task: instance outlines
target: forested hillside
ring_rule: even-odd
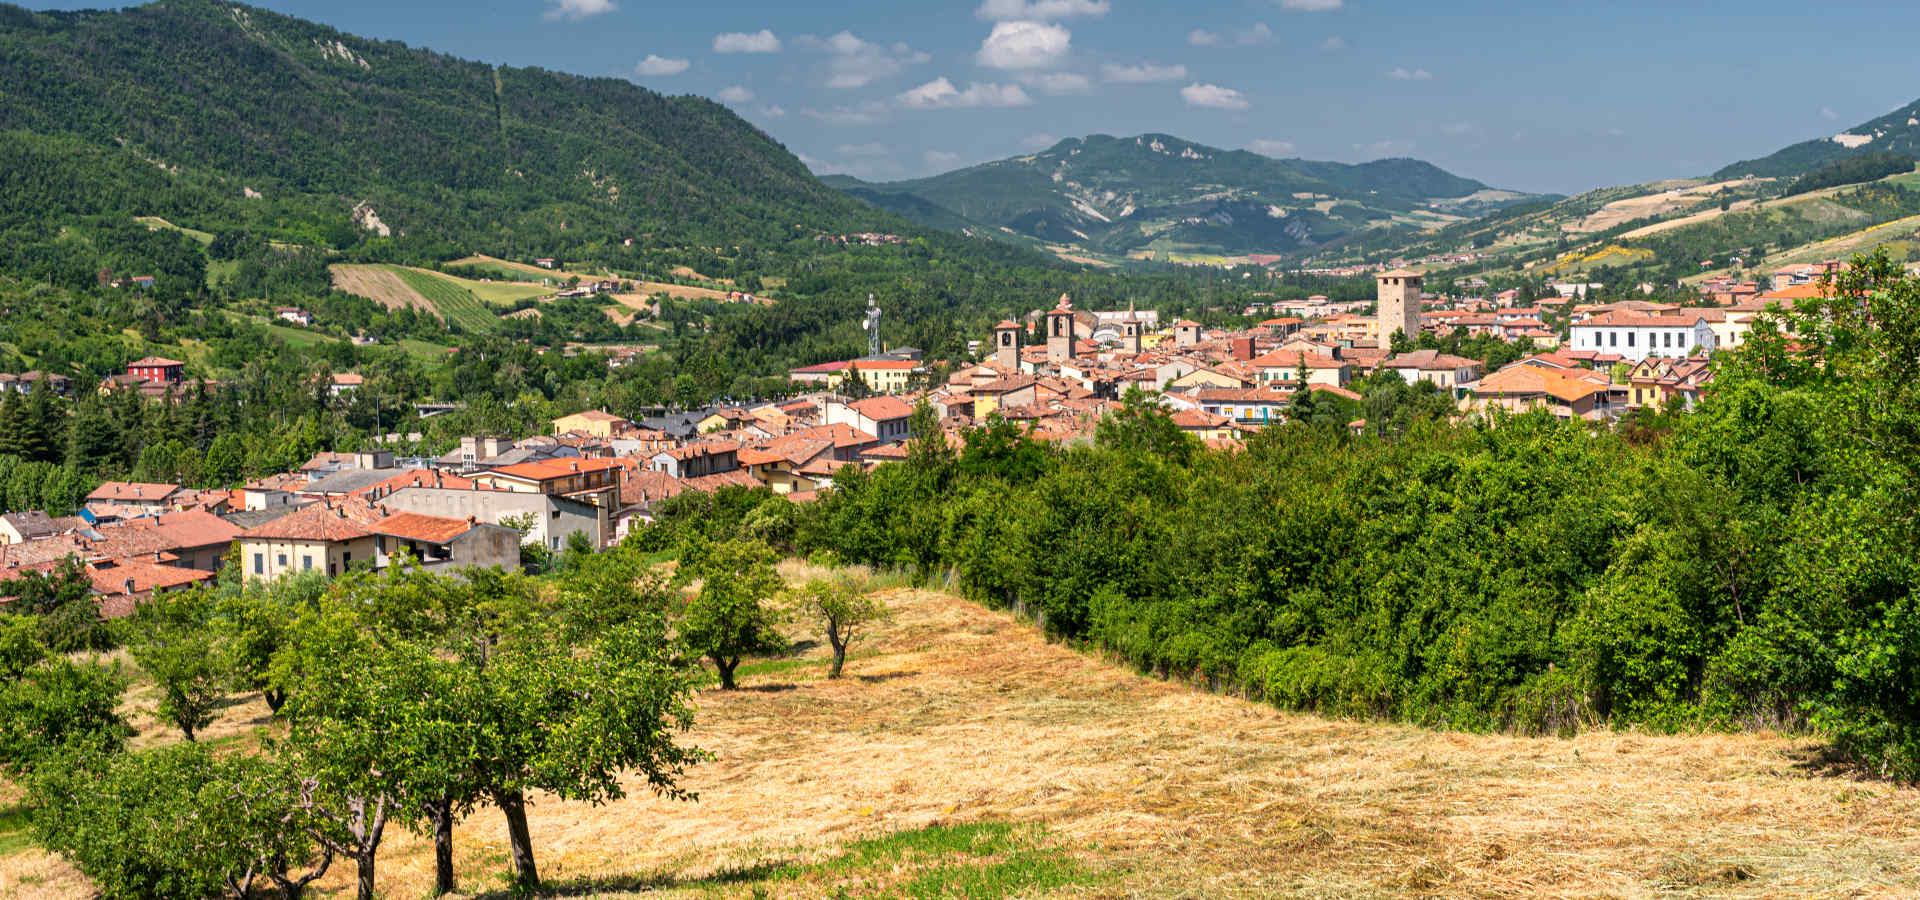
[[[1402,231],[1489,211],[1525,198],[1411,159],[1385,159],[1358,165],[1269,157],[1243,150],[1222,150],[1160,133],[1127,138],[1100,135],[1065,140],[1047,150],[916,180],[874,185],[843,178],[834,184],[879,207],[933,227],[984,233],[996,232],[1116,254],[1143,249],[1239,253],[1285,253],[1339,241],[1369,229],[1396,226]]]
[[[363,202],[395,233],[508,252],[562,253],[571,245],[665,231],[710,242],[790,238],[792,229],[841,230],[873,226],[872,212],[817,183],[793,155],[716,103],[695,97],[665,97],[625,81],[481,64],[391,42],[367,40],[261,9],[204,0],[166,0],[118,12],[38,13],[0,6],[0,131],[69,136],[101,149],[108,165],[90,167],[95,181],[118,188],[137,158],[185,183],[174,189],[208,213],[243,222],[252,192],[268,205],[304,195],[316,216],[341,221]],[[83,194],[27,208],[8,196],[9,212],[48,214],[99,205]]]
[[[1736,162],[1723,168],[1714,176],[1715,180],[1750,175],[1764,177],[1789,177],[1804,174],[1843,159],[1876,153],[1897,153],[1912,159],[1920,159],[1920,100],[1829,137],[1796,143],[1764,157]]]

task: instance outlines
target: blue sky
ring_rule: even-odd
[[[1920,9],[1844,2],[1821,4],[1757,0],[1745,4],[1624,2],[1571,5],[1367,0],[1198,0],[1176,4],[1120,0],[965,0],[913,3],[849,0],[825,6],[764,2],[668,3],[633,0],[481,0],[396,3],[367,0],[260,0],[259,5],[361,34],[492,62],[627,78],[660,92],[718,97],[822,171],[885,179],[918,176],[1029,151],[1070,135],[1162,132],[1220,147],[1343,162],[1410,155],[1503,188],[1558,192],[1696,174],[1870,119],[1920,96],[1920,64],[1910,48]]]

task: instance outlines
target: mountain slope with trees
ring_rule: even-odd
[[[398,241],[438,241],[513,255],[557,255],[572,245],[664,232],[709,243],[791,238],[793,230],[836,231],[878,227],[886,218],[822,185],[783,147],[715,102],[696,97],[666,97],[622,80],[487,65],[391,42],[365,39],[262,9],[203,0],[163,0],[120,12],[38,13],[0,5],[0,149],[19,155],[50,139],[100,158],[83,179],[30,204],[0,198],[0,218],[99,211],[102,195],[131,190],[138,202],[229,223],[263,220],[292,204],[319,227],[337,231],[369,223],[365,209]],[[5,187],[37,176],[13,169]]]
[[[1123,253],[1141,248],[1282,253],[1334,242],[1371,228],[1443,223],[1526,199],[1526,195],[1497,190],[1414,159],[1387,159],[1356,165],[1295,159],[1281,160],[1242,150],[1221,150],[1160,133],[1127,138],[1099,135],[1065,140],[1042,152],[983,164],[919,180],[874,185],[842,177],[831,183],[877,205],[933,227],[955,229],[955,216],[986,231],[996,231],[1111,253]]]
[[[1877,153],[1897,153],[1912,159],[1920,159],[1920,99],[1884,115],[1831,136],[1793,144],[1764,157],[1736,162],[1723,168],[1713,177],[1717,180],[1747,176],[1768,177],[1792,177],[1808,173],[1843,159]]]

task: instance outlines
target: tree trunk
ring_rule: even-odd
[[[839,639],[830,632],[829,639],[832,649],[832,658],[828,675],[829,680],[841,678],[847,650],[847,645],[846,641]]]
[[[375,900],[374,883],[376,855],[372,852],[365,852],[355,855],[357,869],[357,885],[356,894],[357,900]]]
[[[716,656],[712,658],[715,663],[719,675],[720,685],[723,690],[737,690],[734,673],[739,663],[739,658],[735,657],[730,660]]]
[[[434,837],[435,882],[434,895],[439,896],[455,892],[456,884],[453,863],[453,812],[451,800],[442,799],[430,803],[428,815],[433,827]]]
[[[525,810],[525,796],[520,790],[495,793],[495,799],[507,821],[511,853],[515,869],[515,886],[523,891],[538,888],[539,882]]]
[[[278,715],[287,698],[285,691],[263,690],[262,695],[272,715]]]
[[[189,724],[180,724],[184,737],[187,742],[196,742],[195,729]]]

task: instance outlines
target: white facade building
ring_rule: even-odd
[[[1624,359],[1637,362],[1650,356],[1687,357],[1702,349],[1710,354],[1718,346],[1716,336],[1705,317],[1685,313],[1655,316],[1619,311],[1612,311],[1571,325],[1571,350],[1620,355]]]

